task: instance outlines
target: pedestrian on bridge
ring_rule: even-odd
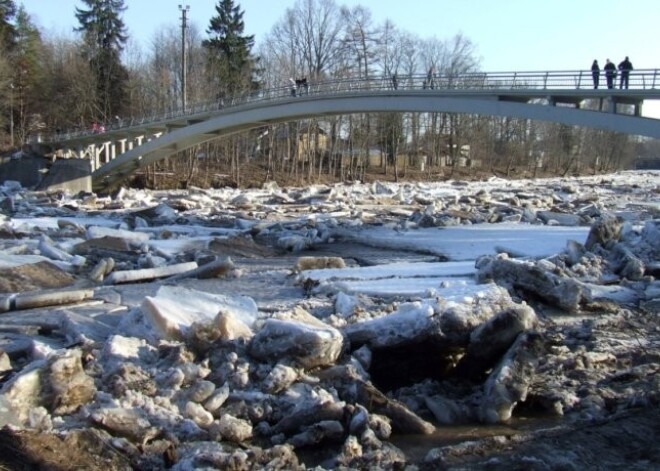
[[[591,67],[592,75],[593,79],[594,89],[598,89],[600,76],[600,68],[597,60],[594,60]]]
[[[616,67],[608,58],[603,70],[605,71],[607,86],[608,89],[612,89],[614,85],[614,80],[617,74]]]
[[[434,89],[434,81],[435,67],[433,66],[428,70],[426,81],[424,85],[424,88],[429,87],[430,89]]]
[[[392,85],[394,90],[397,90],[398,88],[398,80],[397,75],[395,72],[392,76]]]
[[[629,59],[627,55],[624,60],[620,64],[619,62],[618,68],[621,72],[620,85],[620,89],[628,89],[629,83],[629,76],[630,72],[633,68],[632,64]]]
[[[291,96],[295,97],[296,95],[297,86],[296,82],[293,78],[289,78],[290,86]]]

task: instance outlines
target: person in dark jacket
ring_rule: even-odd
[[[593,79],[594,89],[598,89],[600,76],[600,68],[597,60],[594,60],[591,67],[592,75]]]
[[[606,64],[603,69],[605,72],[607,84],[607,89],[612,89],[613,87],[614,80],[617,74],[616,67],[608,58]]]
[[[624,60],[620,64],[619,62],[618,68],[621,72],[620,84],[620,88],[623,89],[623,88],[628,89],[629,83],[629,76],[630,72],[633,68],[632,64],[629,59],[627,55]]]

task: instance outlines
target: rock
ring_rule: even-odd
[[[11,268],[7,268],[0,270],[0,292],[5,293],[15,293],[48,289],[56,289],[71,286],[74,282],[73,276],[67,273],[50,262],[44,261],[31,264],[25,264]]]
[[[105,276],[111,273],[114,269],[116,264],[114,259],[110,257],[101,259],[97,265],[90,273],[90,279],[97,282],[102,282]]]
[[[611,253],[612,267],[614,272],[618,274],[622,277],[631,280],[639,280],[643,278],[645,274],[645,265],[643,261],[633,254],[631,250],[620,243],[615,244]]]
[[[430,423],[424,420],[410,410],[403,404],[386,396],[371,384],[361,380],[356,380],[354,387],[357,393],[358,402],[364,406],[371,412],[384,415],[391,419],[392,426],[395,431],[406,434],[431,434],[435,431],[435,427]]]
[[[577,264],[580,260],[586,253],[584,246],[577,241],[569,240],[564,251],[568,265],[571,266]]]
[[[221,387],[215,390],[211,396],[204,403],[204,408],[210,412],[214,413],[219,410],[229,397],[230,391],[230,387],[226,384]]]
[[[89,254],[98,253],[103,251],[118,252],[131,252],[134,250],[129,241],[117,237],[107,236],[92,239],[76,244],[73,249],[73,253],[85,255]]]
[[[297,431],[303,427],[325,420],[343,420],[345,402],[329,402],[311,403],[299,402],[294,409],[291,411],[272,427],[271,432],[273,435],[282,433],[286,434]]]
[[[235,267],[233,262],[230,257],[225,257],[221,258],[218,258],[211,262],[203,264],[197,268],[173,276],[165,280],[169,283],[185,278],[195,278],[202,279],[219,278],[228,275]]]
[[[120,229],[116,229],[100,226],[89,226],[86,235],[88,240],[91,239],[97,239],[105,237],[110,237],[122,240],[133,246],[137,246],[138,247],[147,242],[150,238],[150,234],[143,232],[138,232]]]
[[[0,396],[3,400],[9,413],[17,418],[21,423],[26,424],[29,420],[30,412],[33,408],[45,406],[57,414],[67,414],[73,412],[94,398],[96,391],[93,379],[83,371],[81,360],[81,351],[77,349],[60,351],[54,354],[47,360],[40,360],[36,361],[5,383],[0,391]]]
[[[660,312],[660,297],[654,299],[642,301],[640,303],[640,308],[646,312],[656,314]]]
[[[131,270],[115,271],[108,276],[104,281],[105,284],[113,284],[130,283],[148,281],[180,274],[192,271],[198,268],[197,262],[185,262],[177,264],[160,267]]]
[[[190,347],[197,352],[203,353],[207,352],[213,347],[213,343],[219,340],[224,340],[249,339],[254,335],[253,331],[239,319],[234,313],[221,311],[211,322],[195,322],[187,329],[182,334]],[[175,333],[174,335],[180,335]]]
[[[341,423],[335,420],[324,420],[309,426],[304,427],[303,431],[290,438],[287,442],[295,448],[300,448],[306,446],[316,445],[326,440],[333,441],[340,441],[344,436],[344,429]]]
[[[211,336],[216,335],[237,336],[249,336],[257,314],[257,307],[252,299],[244,296],[232,296],[216,295],[178,287],[162,286],[154,297],[146,296],[142,304],[142,311],[160,336],[164,338],[182,340],[187,336],[192,325],[197,322],[204,325],[216,322],[210,328]]]
[[[583,222],[580,216],[575,214],[554,212],[550,211],[539,211],[536,216],[548,225],[552,221],[557,221],[559,225],[564,226],[578,226]]]
[[[49,237],[43,235],[40,239],[38,249],[39,247],[40,254],[53,260],[65,262],[75,266],[83,266],[85,263],[85,258],[78,255],[72,255],[65,251],[57,247]]]
[[[178,214],[176,210],[164,203],[161,203],[156,206],[130,213],[132,217],[144,219],[151,222],[153,224],[170,224],[176,221]]]
[[[263,382],[264,389],[270,393],[277,393],[286,389],[297,380],[299,376],[297,372],[294,368],[279,363],[273,367],[273,368]]]
[[[538,319],[533,309],[526,305],[522,305],[504,309],[475,329],[470,336],[470,342],[466,354],[460,361],[457,367],[458,375],[472,378],[492,368],[500,358],[510,347],[520,333],[534,328],[538,324]]]
[[[253,434],[253,429],[251,424],[247,421],[233,416],[229,414],[223,414],[219,421],[217,423],[217,429],[222,437],[225,439],[238,444],[242,443],[252,438]]]
[[[435,333],[433,316],[434,312],[433,307],[427,302],[403,303],[395,312],[370,320],[347,325],[341,329],[353,346],[367,345],[371,348],[378,348],[391,347],[403,344],[421,341]]]
[[[41,393],[43,380],[42,375],[46,362],[42,359],[34,362],[6,382],[0,390],[0,405],[4,411],[0,410],[0,419],[4,418],[9,423],[13,423],[16,425],[22,425],[27,423],[29,419],[29,412],[32,408],[45,405]]]
[[[458,401],[454,401],[437,395],[432,397],[426,396],[424,398],[425,405],[431,412],[435,418],[440,424],[449,425],[455,425],[465,423],[472,419],[472,414],[469,408]]]
[[[478,413],[481,421],[488,423],[503,423],[510,420],[513,410],[518,403],[526,399],[529,387],[533,379],[539,360],[544,353],[542,339],[538,333],[532,332],[521,334],[490,375],[484,386],[484,394]]]
[[[357,438],[353,435],[349,435],[342,446],[340,453],[335,459],[337,465],[339,465],[347,467],[351,463],[360,458],[363,454],[363,449]],[[338,466],[332,466],[334,468]]]
[[[510,259],[505,254],[496,256],[485,256],[478,259],[476,265],[478,270],[477,277],[480,282],[494,281],[509,288],[516,289],[521,289],[528,293],[532,293],[539,298],[568,312],[577,310],[583,298],[583,293],[579,282],[571,278],[558,276],[539,267],[537,263]]]
[[[138,444],[144,445],[149,441],[153,439],[160,433],[160,429],[153,427],[143,413],[136,409],[114,408],[102,408],[90,414],[90,419],[93,423],[102,427],[113,434],[127,438]]]
[[[272,362],[285,361],[295,363],[307,369],[315,367],[331,365],[336,361],[343,347],[343,337],[338,330],[317,320],[310,315],[299,312],[293,320],[267,319],[248,345],[248,351],[250,355],[259,360]]]
[[[80,349],[73,349],[54,356],[49,359],[45,374],[46,384],[46,394],[53,413],[60,415],[72,413],[80,407],[93,399],[96,393],[96,388],[93,379],[84,372],[81,359],[82,353]]]
[[[316,257],[307,256],[303,257],[299,257],[293,269],[297,272],[305,270],[335,268],[344,268],[347,266],[341,257]]]
[[[85,300],[92,299],[94,295],[94,289],[82,289],[80,290],[54,290],[29,293],[21,293],[15,297],[14,303],[17,310],[31,309],[39,307],[51,306],[78,303]]]
[[[191,401],[188,401],[185,406],[185,415],[192,420],[201,428],[206,428],[210,426],[214,421],[213,415],[209,412],[201,405]]]
[[[3,375],[3,374],[12,370],[11,362],[9,357],[5,351],[0,348],[0,379]]]
[[[197,403],[201,403],[208,399],[214,392],[216,387],[214,383],[210,381],[203,380],[199,380],[190,387],[188,392],[188,396],[190,400]]]
[[[611,242],[616,242],[620,240],[622,227],[623,227],[623,220],[614,216],[606,214],[598,220],[592,225],[585,244],[585,249],[592,251],[596,244],[606,248]]]
[[[114,373],[120,366],[129,361],[136,363],[153,363],[158,357],[157,350],[151,346],[143,339],[113,335],[105,343],[99,357],[99,362],[103,367],[105,374],[108,375]]]

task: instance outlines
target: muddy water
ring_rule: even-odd
[[[434,433],[430,435],[404,435],[396,434],[391,437],[390,441],[404,452],[409,462],[422,462],[430,449],[498,436],[504,436],[509,437],[555,427],[561,424],[561,418],[539,416],[537,417],[515,417],[507,424],[475,424],[448,426],[438,425]]]

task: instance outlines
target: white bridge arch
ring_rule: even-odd
[[[451,77],[436,77],[431,85],[421,76],[398,77],[397,88],[389,79],[317,82],[306,89],[296,91],[296,97],[288,87],[265,90],[236,98],[224,106],[214,103],[194,106],[185,111],[179,110],[137,123],[114,127],[103,133],[63,133],[49,137],[39,143],[53,151],[67,152],[78,157],[89,156],[93,162],[92,182],[95,190],[102,190],[115,185],[137,169],[203,142],[264,125],[332,115],[379,112],[431,112],[464,113],[547,121],[651,137],[660,139],[660,119],[641,117],[641,106],[644,100],[660,100],[660,75],[657,69],[636,71],[630,75],[630,89],[593,89],[590,72],[526,72],[469,74]],[[587,100],[594,100],[597,105],[593,111],[580,107]],[[625,107],[628,113],[620,112]]]

